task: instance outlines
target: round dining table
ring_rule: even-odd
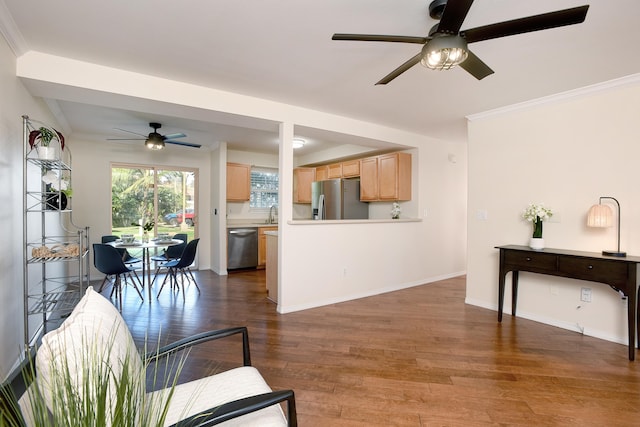
[[[145,276],[147,276],[149,303],[151,302],[151,276],[150,253],[150,249],[155,249],[164,248],[184,243],[181,239],[176,239],[163,240],[157,239],[149,239],[148,243],[140,240],[135,240],[131,243],[125,243],[120,239],[113,242],[107,243],[117,248],[128,249],[141,249],[143,254],[142,271],[142,284],[144,289],[145,283]]]

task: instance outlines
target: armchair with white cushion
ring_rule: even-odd
[[[86,389],[86,369],[73,369],[86,360],[89,353],[91,362],[99,366],[104,365],[109,373],[108,385],[103,395],[105,408],[113,407],[117,399],[114,393],[121,385],[122,378],[134,377],[148,366],[149,362],[158,363],[166,357],[205,342],[238,335],[242,336],[243,354],[243,366],[210,376],[162,389],[147,392],[145,381],[140,382],[141,393],[132,392],[128,406],[142,410],[149,402],[160,401],[171,394],[166,404],[166,413],[162,426],[297,426],[294,390],[272,391],[260,374],[251,364],[248,332],[245,326],[201,333],[159,348],[141,358],[126,324],[117,309],[104,297],[90,287],[70,315],[59,328],[45,335],[35,357],[35,363],[26,361],[3,383],[0,395],[0,425],[30,426],[35,424],[29,402],[33,387],[28,385],[29,378],[35,374],[36,389],[43,396],[49,410],[59,399],[53,390],[57,369],[65,368],[68,376],[65,384],[71,384],[72,394],[82,396]],[[286,401],[287,416],[282,412],[281,404]],[[94,402],[96,396],[89,396],[86,401]],[[111,425],[110,413],[106,425]],[[96,355],[102,355],[100,360],[95,360]]]

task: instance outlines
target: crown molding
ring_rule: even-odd
[[[468,121],[475,121],[498,116],[510,113],[534,108],[545,105],[555,104],[592,95],[598,93],[633,85],[640,85],[640,73],[631,75],[564,92],[548,96],[487,111],[467,116],[466,117]]]
[[[9,46],[17,58],[28,51],[27,44],[17,26],[4,0],[0,0],[0,32],[6,40]]]

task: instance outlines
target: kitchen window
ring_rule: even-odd
[[[258,167],[252,167],[251,172],[251,182],[250,205],[250,209],[268,209],[272,206],[278,206],[279,192],[279,176],[278,169]]]

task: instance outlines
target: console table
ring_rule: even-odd
[[[617,257],[605,256],[598,253],[556,249],[533,250],[526,246],[508,245],[495,247],[500,250],[499,283],[498,322],[502,322],[506,274],[512,271],[512,316],[516,315],[518,276],[520,271],[570,278],[603,283],[627,296],[628,318],[629,360],[635,360],[636,330],[639,335],[640,344],[640,319],[637,319],[638,301],[637,297],[638,281],[638,266],[640,262],[640,257]]]

